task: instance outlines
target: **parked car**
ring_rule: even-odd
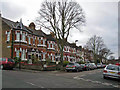
[[[81,71],[82,71],[82,66],[80,64],[76,63],[68,63],[70,64],[66,65],[66,69],[67,73],[69,71],[78,71],[76,72]]]
[[[86,70],[88,70],[86,71],[90,70],[89,65],[87,64],[80,64],[84,67],[81,69]]]
[[[91,71],[92,70],[94,69],[94,65],[90,63],[88,65]]]
[[[97,67],[95,63],[90,63],[93,65],[94,69],[98,68]]]
[[[102,68],[105,68],[106,66],[106,64],[102,64]]]
[[[116,65],[110,64],[106,66],[103,71],[103,78],[106,79],[107,77],[112,78],[120,79],[120,66],[118,65]]]
[[[102,64],[101,63],[97,63],[97,68],[102,68]]]
[[[3,69],[13,69],[15,65],[15,63],[13,59],[7,58],[0,58],[0,68]]]

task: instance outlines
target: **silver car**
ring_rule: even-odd
[[[106,66],[103,71],[103,78],[106,79],[107,77],[112,78],[120,79],[120,66],[111,64],[110,64]]]

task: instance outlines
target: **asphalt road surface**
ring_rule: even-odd
[[[119,84],[120,82],[118,80],[110,79],[103,79],[102,77],[102,73],[103,69],[97,69],[95,70],[79,72],[67,72],[51,71],[32,71],[26,70],[28,71],[23,70],[19,71],[20,70],[3,70],[2,73],[2,88],[119,88]]]

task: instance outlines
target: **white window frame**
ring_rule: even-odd
[[[43,38],[43,45],[45,45],[45,40]]]
[[[35,45],[35,37],[33,37],[33,45]]]
[[[22,41],[25,42],[26,40],[25,33],[23,33],[22,36]]]
[[[28,36],[28,43],[31,44],[31,38],[32,37]]]
[[[41,45],[41,39],[39,39],[39,45]]]
[[[16,57],[20,58],[19,57],[19,55],[20,51],[18,50],[16,50]]]
[[[10,32],[7,32],[7,41],[10,41]]]
[[[19,41],[20,41],[20,33],[18,31],[16,34],[16,40]]]
[[[21,59],[24,60],[26,59],[26,53],[24,48],[22,51]]]

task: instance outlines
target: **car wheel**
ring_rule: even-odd
[[[68,72],[69,72],[69,70],[65,70]]]
[[[107,79],[107,77],[105,76],[102,77],[105,79]]]
[[[3,65],[0,65],[1,71],[3,69]]]
[[[79,69],[76,69],[76,72],[79,72]]]
[[[11,67],[10,70],[13,70],[13,67]]]

